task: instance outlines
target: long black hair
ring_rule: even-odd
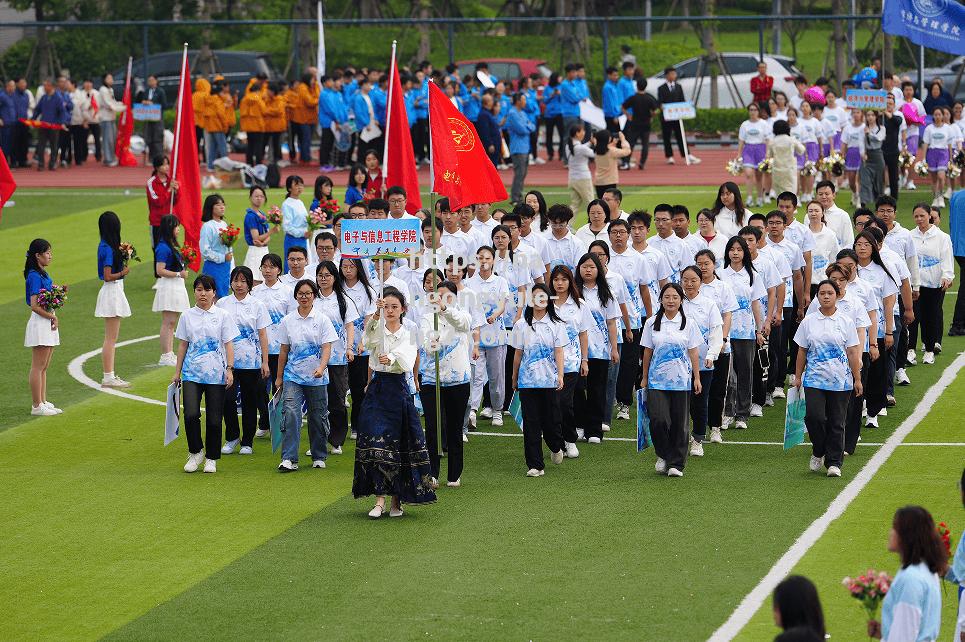
[[[743,267],[747,272],[749,279],[749,285],[753,286],[754,274],[754,268],[748,246],[745,240],[739,236],[734,236],[729,239],[725,247],[725,254],[728,267],[731,263],[729,255],[731,249],[734,244],[738,244],[744,252],[742,263]]]
[[[537,190],[529,190],[524,196],[523,203],[529,195],[535,196],[538,205],[536,213],[540,216],[540,230],[545,232],[548,227],[549,222],[546,216],[548,211],[545,198],[541,192]]]
[[[610,140],[611,139],[609,130],[602,129],[594,132],[593,137],[594,143],[593,148],[594,152],[597,156],[601,156],[607,153]]]
[[[798,627],[804,627],[815,632],[823,639],[826,633],[824,616],[816,587],[810,580],[802,576],[790,576],[778,584],[773,593],[773,608],[780,614],[781,626],[784,630],[792,629]]]
[[[111,211],[105,211],[100,216],[98,220],[98,224],[100,239],[110,247],[113,253],[112,268],[112,272],[117,272],[123,270],[123,257],[120,251],[121,236],[120,233],[121,224],[119,218],[115,212]]]
[[[547,302],[546,313],[552,321],[563,323],[562,319],[556,314],[552,293],[549,287],[544,283],[541,283],[532,285],[530,301],[537,291],[541,291],[545,293],[547,297]],[[532,327],[535,308],[533,306],[527,305],[523,315],[526,323]]]
[[[332,190],[332,196],[334,196],[334,183],[327,175],[320,175],[315,179],[314,186],[314,200],[323,201],[324,196],[321,189],[326,185],[330,186]]]
[[[680,297],[681,301],[681,305],[677,312],[681,317],[681,322],[680,329],[683,330],[686,325],[686,316],[683,309],[683,303],[685,296],[682,288],[678,283],[668,282],[661,288],[660,295],[661,304],[655,316],[653,330],[659,332],[661,328],[661,322],[664,317],[664,311],[662,303],[662,297],[665,291],[669,289],[675,290]]]
[[[177,269],[173,270],[179,272],[185,268],[180,253],[176,250],[179,246],[175,232],[180,223],[178,217],[172,214],[168,214],[161,217],[159,228],[159,242],[164,242],[171,248],[173,257]]]
[[[571,298],[578,308],[582,306],[582,298],[580,290],[576,286],[574,275],[568,266],[560,264],[555,266],[550,273],[549,285],[553,288],[553,282],[557,276],[564,276],[568,281],[568,286],[567,295]]]
[[[348,297],[345,293],[344,286],[340,272],[332,261],[321,261],[316,268],[316,284],[318,273],[323,269],[327,270],[333,277],[333,291],[336,295],[341,319],[344,321],[346,317],[347,305],[347,301]]]
[[[891,273],[886,266],[881,258],[878,246],[878,240],[873,233],[868,230],[864,230],[856,236],[855,241],[852,247],[853,249],[858,240],[863,239],[867,241],[871,247],[871,262],[879,266],[896,285],[900,287],[900,283]],[[860,265],[860,262],[856,261]]]
[[[368,180],[368,172],[366,167],[361,163],[356,163],[351,166],[350,172],[349,170],[348,186],[357,188],[359,190],[364,192],[367,186]],[[355,175],[359,172],[362,172],[364,176],[362,183],[358,184],[355,179]]]
[[[586,253],[580,259],[577,264],[576,277],[576,283],[581,297],[586,298],[584,292],[584,283],[580,267],[585,262],[588,260],[593,262],[597,269],[596,285],[601,306],[605,308],[614,297],[606,280],[605,272],[599,260],[594,253]]]
[[[46,271],[40,266],[36,258],[36,254],[41,254],[46,252],[51,248],[51,244],[43,238],[38,238],[31,241],[27,251],[25,265],[23,275],[25,279],[30,271],[35,271],[39,274],[44,277],[48,276]]]
[[[510,238],[510,242],[507,248],[508,256],[511,263],[514,261],[514,254],[511,243],[512,235],[509,227],[505,225],[500,224],[493,227],[491,233],[491,241],[496,232],[503,232]],[[492,246],[495,250],[495,244],[493,240]]]
[[[356,258],[351,259],[343,258],[343,262],[347,260],[352,262],[356,269],[356,273],[359,281],[363,284],[366,296],[369,303],[373,302],[372,296],[374,292],[374,290],[370,284],[367,272],[361,260]],[[344,286],[344,279],[341,279],[343,283]]]
[[[576,135],[576,133],[584,129],[583,125],[579,123],[574,123],[569,127],[568,136],[565,144],[567,148],[570,156],[574,151],[574,147],[573,140]]]
[[[218,194],[212,194],[207,196],[204,202],[202,212],[202,222],[206,222],[212,220],[213,216],[213,210],[214,206],[220,203],[225,203],[224,199]]]
[[[744,217],[746,212],[740,190],[736,183],[732,181],[726,181],[719,187],[717,197],[711,210],[716,218],[724,207],[721,200],[721,196],[722,191],[726,190],[734,195],[734,209],[736,222],[738,226],[744,226]]]

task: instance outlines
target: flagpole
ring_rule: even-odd
[[[321,76],[325,75],[327,63],[325,53],[323,17],[323,10],[322,1],[318,0],[317,5],[317,25],[319,42],[316,54],[316,67],[317,71],[316,78],[317,82],[321,83]]]
[[[171,163],[171,173],[169,179],[169,183],[175,179],[179,152],[181,129],[181,117],[183,106],[183,99],[184,93],[182,84],[187,80],[185,77],[188,47],[188,43],[184,43],[182,62],[180,73],[180,78],[176,116],[175,137]],[[173,214],[173,209],[176,190],[172,190],[171,194],[169,214]]]
[[[436,193],[434,187],[434,171],[431,121],[429,125],[430,185],[430,239],[432,247],[430,246],[432,287],[436,295],[436,302],[433,313],[433,322],[434,336],[439,338],[439,305],[441,301],[439,297],[438,278],[436,271],[437,255],[435,245],[437,237],[436,218]],[[435,383],[435,417],[437,440],[437,454],[441,456],[442,431],[441,420],[441,398],[440,365],[439,351],[437,349],[434,353]],[[431,120],[431,96],[432,92],[428,92],[427,99],[427,111]]]
[[[386,185],[387,181],[389,164],[388,162],[391,128],[392,109],[395,87],[397,41],[393,39],[392,46],[392,55],[390,63],[389,84],[389,91],[387,99],[385,138],[382,163],[382,181],[380,197],[384,197],[385,192],[388,186]]]

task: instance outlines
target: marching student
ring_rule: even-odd
[[[702,393],[699,358],[699,348],[703,341],[700,328],[693,321],[689,322],[682,308],[684,292],[679,284],[669,283],[661,289],[660,306],[655,315],[646,322],[641,339],[643,349],[641,387],[646,390],[652,438],[657,458],[655,470],[670,477],[682,477],[687,457],[689,437],[688,423],[691,391],[698,396]]]
[[[719,187],[717,196],[711,210],[714,217],[714,226],[718,233],[727,239],[737,236],[742,228],[747,224],[747,217],[751,214],[745,207],[739,187],[733,181],[727,181]]]
[[[940,207],[945,207],[946,174],[953,150],[959,149],[961,143],[953,129],[953,125],[945,122],[945,117],[942,109],[936,108],[933,113],[933,122],[926,127],[921,137],[921,143],[918,154],[919,160],[924,159],[927,163],[929,173],[932,177],[933,206]]]
[[[282,460],[277,469],[282,473],[297,472],[303,403],[307,403],[308,434],[313,468],[325,468],[328,452],[326,444],[328,421],[328,400],[327,387],[329,383],[328,365],[333,343],[338,339],[329,317],[322,310],[313,307],[319,292],[316,283],[304,278],[294,287],[294,298],[298,306],[280,322],[279,333],[281,346],[279,354],[275,386],[284,395]]]
[[[788,369],[788,358],[789,354],[788,343],[793,341],[793,333],[796,329],[798,315],[803,317],[806,299],[805,294],[803,273],[807,266],[801,248],[785,235],[786,217],[781,210],[773,210],[767,214],[767,234],[766,245],[762,247],[762,251],[778,253],[782,256],[792,270],[791,278],[785,279],[785,295],[783,305],[782,324],[780,328],[780,341],[770,341],[771,351],[770,355],[771,367],[768,390],[772,398],[784,398],[784,384]]]
[[[503,318],[510,295],[510,290],[507,280],[494,272],[495,251],[489,246],[479,247],[476,257],[476,273],[466,280],[465,286],[476,294],[479,304],[483,307],[487,325],[480,329],[480,356],[473,374],[470,404],[470,424],[475,424],[473,415],[482,400],[483,388],[488,378],[491,402],[492,424],[495,428],[503,425],[502,410],[504,406],[506,349],[507,341]]]
[[[791,270],[782,254],[766,255],[759,250],[764,245],[762,228],[763,224],[763,215],[756,214],[751,217],[751,224],[741,230],[741,236],[747,245],[755,271],[760,275],[767,293],[760,301],[765,320],[765,326],[769,328],[768,339],[780,342],[785,284],[785,279],[791,277]],[[769,389],[767,384],[776,382],[765,381],[763,360],[759,357],[754,359],[754,382],[750,417],[763,417],[763,406],[768,405],[768,395],[772,394],[773,386]],[[768,344],[768,355],[770,355],[770,344]]]
[[[845,161],[845,176],[852,192],[851,204],[855,207],[860,206],[860,189],[859,172],[866,157],[864,111],[857,109],[852,109],[852,122],[844,126],[841,132],[841,153]]]
[[[603,199],[593,199],[589,203],[586,209],[588,222],[575,232],[575,237],[583,246],[587,246],[592,242],[596,240],[602,240],[609,243],[607,223],[610,219],[610,213],[608,204]]]
[[[283,274],[279,277],[282,282],[293,288],[301,280],[308,278],[310,279],[310,274],[307,269],[308,261],[308,252],[306,248],[302,246],[296,245],[288,249],[286,253],[286,263],[288,271]]]
[[[184,281],[186,270],[179,248],[176,231],[180,224],[179,219],[173,213],[161,217],[159,228],[159,240],[155,247],[155,272],[158,278],[154,287],[155,293],[151,311],[161,313],[160,342],[161,357],[158,362],[159,366],[176,366],[176,356],[173,350],[173,338],[179,315],[190,307]]]
[[[607,423],[606,393],[610,364],[618,364],[620,356],[617,344],[617,331],[616,320],[621,314],[616,297],[610,287],[605,269],[595,254],[587,253],[581,257],[577,267],[576,282],[578,292],[588,307],[595,322],[588,332],[588,374],[586,378],[585,398],[578,397],[577,410],[578,424],[582,424],[588,443],[599,444],[603,436],[602,424]]]
[[[703,391],[707,396],[707,423],[710,427],[710,442],[715,443],[723,443],[721,432],[725,402],[731,368],[731,358],[730,337],[733,313],[739,310],[739,305],[733,289],[729,284],[718,277],[715,268],[718,261],[711,250],[700,250],[695,257],[695,262],[701,274],[700,294],[713,300],[721,314],[722,320],[722,347],[714,365],[714,370],[708,391]]]
[[[216,285],[216,294],[218,298],[229,295],[230,290],[230,273],[233,263],[233,251],[221,241],[220,232],[228,226],[224,219],[225,203],[222,197],[217,194],[211,194],[206,198],[203,206],[202,217],[203,225],[200,233],[199,248],[203,261],[201,273],[211,275]]]
[[[262,282],[260,278],[260,269],[263,257],[269,253],[269,244],[272,234],[277,231],[278,227],[270,227],[262,209],[267,199],[265,189],[254,185],[249,192],[250,207],[246,211],[243,226],[244,237],[248,247],[245,258],[244,265],[248,267],[255,276],[254,282],[256,286]]]
[[[704,456],[702,443],[706,436],[709,400],[714,373],[715,364],[723,347],[724,320],[716,301],[700,292],[704,274],[700,268],[692,265],[685,268],[681,275],[681,283],[684,294],[681,310],[700,332],[702,340],[698,353],[700,391],[695,390],[690,400],[690,415],[693,427],[690,443],[690,454],[694,456]]]
[[[291,175],[286,178],[285,184],[286,188],[286,198],[282,205],[282,211],[283,217],[282,228],[285,233],[283,250],[285,259],[284,268],[288,270],[288,258],[290,249],[294,247],[306,248],[306,259],[307,257],[307,240],[310,236],[311,232],[308,227],[308,212],[300,198],[304,188],[304,181],[299,175]]]
[[[549,285],[537,284],[533,288],[531,306],[527,306],[522,321],[513,328],[511,343],[516,350],[513,365],[513,389],[519,391],[521,409],[523,417],[524,451],[528,477],[538,477],[544,475],[544,461],[540,439],[544,439],[551,452],[551,460],[556,464],[561,464],[564,457],[564,442],[557,414],[558,394],[564,387],[565,347],[568,341],[565,324],[556,313]]]
[[[840,291],[835,281],[825,279],[818,284],[817,298],[819,311],[804,317],[795,335],[795,341],[799,347],[795,371],[795,382],[799,389],[803,386],[806,406],[805,423],[812,446],[812,454],[809,464],[810,470],[815,472],[825,465],[828,477],[840,477],[843,464],[845,439],[845,426],[849,400],[863,394],[861,379],[861,349],[855,325],[855,314],[838,307]]]
[[[753,203],[753,194],[756,188],[757,196],[757,206],[764,205],[764,173],[760,170],[759,165],[765,158],[767,154],[767,142],[770,137],[771,133],[768,123],[760,118],[760,108],[756,103],[752,103],[747,107],[748,119],[741,123],[738,134],[739,145],[737,151],[737,158],[741,159],[746,186],[750,195],[748,203]]]
[[[368,514],[371,519],[379,519],[384,512],[386,496],[392,496],[389,517],[403,517],[402,502],[418,504],[435,502],[436,498],[431,481],[432,474],[423,430],[406,379],[406,373],[411,372],[416,363],[418,342],[414,331],[402,324],[408,304],[403,294],[395,288],[386,287],[376,303],[376,312],[366,325],[363,337],[363,348],[370,351],[369,366],[372,374],[360,413],[352,493],[355,498],[376,495],[376,504]]]
[[[252,295],[253,276],[248,266],[238,266],[232,270],[231,279],[232,295],[219,299],[217,306],[227,312],[238,327],[239,333],[233,342],[233,384],[227,388],[224,401],[225,444],[222,448],[222,454],[231,454],[240,443],[240,455],[252,455],[253,439],[256,433],[258,407],[264,380],[270,376],[268,361],[269,348],[267,330],[273,323],[264,302]],[[239,430],[236,402],[239,391],[241,396],[242,430]]]
[[[918,335],[918,330],[921,326],[923,354],[923,364],[933,364],[935,356],[941,349],[944,295],[954,280],[954,255],[950,236],[938,228],[936,211],[924,202],[914,205],[913,214],[916,227],[909,231],[917,253],[920,281],[919,296],[914,302],[914,321],[908,328],[909,336],[908,353],[909,361],[913,361]]]
[[[550,231],[545,242],[545,254],[542,258],[547,261],[551,270],[558,265],[564,265],[572,271],[575,270],[577,260],[582,255],[582,249],[579,241],[571,231],[569,226],[573,216],[573,212],[567,205],[555,204],[549,208],[543,220],[548,221]]]
[[[510,216],[509,225],[497,225],[492,231],[492,241],[495,251],[494,272],[506,280],[510,293],[506,301],[502,322],[502,327],[509,331],[519,320],[525,308],[528,294],[535,281],[534,276],[543,277],[543,261],[534,251],[526,251],[524,246],[518,244],[514,251],[512,244],[512,238],[515,232],[515,216]],[[507,344],[504,373],[504,389],[508,389],[511,382],[514,351],[512,347]],[[480,416],[484,418],[491,418],[494,409],[484,408]],[[504,394],[504,408],[508,409],[509,401]]]
[[[554,309],[565,325],[568,342],[564,350],[564,384],[559,396],[560,422],[560,432],[564,442],[564,453],[567,458],[578,458],[579,452],[576,446],[577,436],[574,409],[574,399],[581,377],[586,377],[589,371],[588,352],[588,332],[595,323],[587,305],[583,302],[578,290],[572,273],[567,266],[560,265],[553,268],[550,281],[554,295]]]
[[[355,360],[355,322],[363,316],[358,309],[353,298],[349,297],[345,291],[340,273],[332,261],[322,261],[317,267],[315,275],[319,292],[314,302],[314,307],[324,313],[331,322],[337,337],[332,344],[328,364],[328,372],[329,382],[327,387],[328,403],[327,425],[328,440],[332,447],[332,454],[342,454],[342,447],[348,433],[348,418],[344,401],[349,388],[348,364]]]
[[[215,305],[216,285],[211,275],[201,274],[195,278],[193,285],[196,305],[181,315],[174,335],[179,341],[175,372],[171,383],[181,384],[185,431],[190,455],[184,467],[185,472],[194,473],[202,463],[204,473],[216,473],[216,461],[221,457],[222,415],[226,388],[233,385],[233,341],[239,334],[239,329],[229,313]],[[201,398],[205,400],[205,435],[203,441],[201,433]]]
[[[728,238],[716,231],[715,224],[715,216],[712,210],[708,208],[702,208],[698,213],[696,218],[698,227],[699,237],[704,241],[706,248],[712,252],[715,257],[723,257],[725,253],[725,248]],[[699,249],[695,254],[695,258],[699,251]],[[720,259],[722,267],[722,258]]]
[[[732,287],[740,308],[733,312],[729,343],[732,351],[732,368],[736,385],[733,412],[727,415],[734,418],[736,429],[746,429],[751,408],[755,349],[764,343],[771,329],[761,305],[761,299],[767,295],[763,275],[756,273],[746,241],[742,237],[736,236],[729,240],[726,247],[727,265],[720,272],[720,278]]]
[[[675,234],[672,221],[674,212],[674,207],[666,202],[655,205],[652,219],[657,233],[648,239],[648,247],[660,252],[667,258],[672,270],[669,280],[678,283],[680,271],[693,260],[686,256],[687,248],[681,238]],[[651,298],[655,299],[659,298],[659,292]]]
[[[95,317],[105,319],[105,332],[102,351],[103,377],[101,386],[107,388],[127,388],[131,385],[114,374],[115,348],[120,329],[121,319],[131,316],[131,309],[124,292],[123,279],[130,271],[120,249],[121,239],[120,229],[121,224],[117,214],[111,211],[105,211],[99,218],[98,223],[100,238],[97,254],[98,268],[98,277],[103,283],[98,294],[95,309]]]
[[[824,279],[825,269],[834,261],[839,249],[837,238],[834,232],[827,224],[824,205],[819,201],[813,200],[806,204],[806,213],[809,230],[813,239],[812,260],[809,282],[810,286],[807,295],[810,300],[816,296],[816,284]]]
[[[252,289],[252,295],[266,307],[271,323],[266,329],[268,342],[267,359],[269,370],[269,383],[272,395],[277,391],[274,387],[278,372],[278,361],[281,345],[280,322],[297,307],[292,287],[281,281],[282,259],[277,254],[271,253],[262,258],[260,272],[264,281]],[[258,402],[259,418],[259,427],[254,437],[266,437],[270,430],[267,407],[268,399],[268,386],[260,386]]]
[[[451,281],[437,281],[435,289],[419,320],[422,339],[418,359],[419,393],[426,425],[426,444],[429,456],[432,485],[437,488],[440,474],[440,461],[438,435],[440,429],[446,433],[443,443],[447,450],[447,487],[460,487],[463,468],[463,445],[462,434],[465,411],[469,401],[471,372],[470,363],[472,340],[471,336],[472,315],[457,305],[457,288]],[[436,425],[436,402],[441,404],[442,427]],[[436,398],[436,354],[439,360],[439,399]],[[438,326],[435,325],[434,307],[438,309]],[[427,279],[427,291],[431,291],[432,281]]]
[[[349,388],[352,400],[351,414],[349,421],[353,438],[356,430],[357,422],[365,392],[368,376],[368,352],[362,348],[362,337],[365,325],[375,312],[376,293],[370,284],[367,272],[361,260],[341,258],[340,271],[345,294],[353,300],[360,317],[354,321],[354,343],[352,347],[355,357],[348,364]]]
[[[54,284],[46,269],[52,261],[51,244],[43,239],[33,239],[28,249],[23,273],[25,281],[26,304],[31,308],[31,314],[26,327],[24,346],[32,349],[31,365],[29,378],[32,400],[31,415],[46,416],[61,414],[61,410],[48,401],[46,395],[46,376],[54,348],[59,344],[59,323],[54,310],[47,310],[39,301],[40,290],[49,290]]]

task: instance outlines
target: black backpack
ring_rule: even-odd
[[[267,165],[267,170],[265,178],[265,181],[270,188],[277,188],[281,185],[279,166],[274,162]]]

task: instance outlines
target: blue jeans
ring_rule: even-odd
[[[283,420],[284,432],[282,446],[282,459],[298,463],[303,398],[308,402],[308,432],[313,461],[327,459],[328,408],[327,385],[307,386],[285,380],[283,386]]]
[[[299,160],[303,162],[310,162],[312,157],[311,152],[311,145],[313,124],[295,124],[298,140],[298,144]]]
[[[210,172],[214,169],[214,160],[224,157],[228,155],[226,138],[224,132],[211,132],[205,131],[205,145],[207,153],[207,167]]]

